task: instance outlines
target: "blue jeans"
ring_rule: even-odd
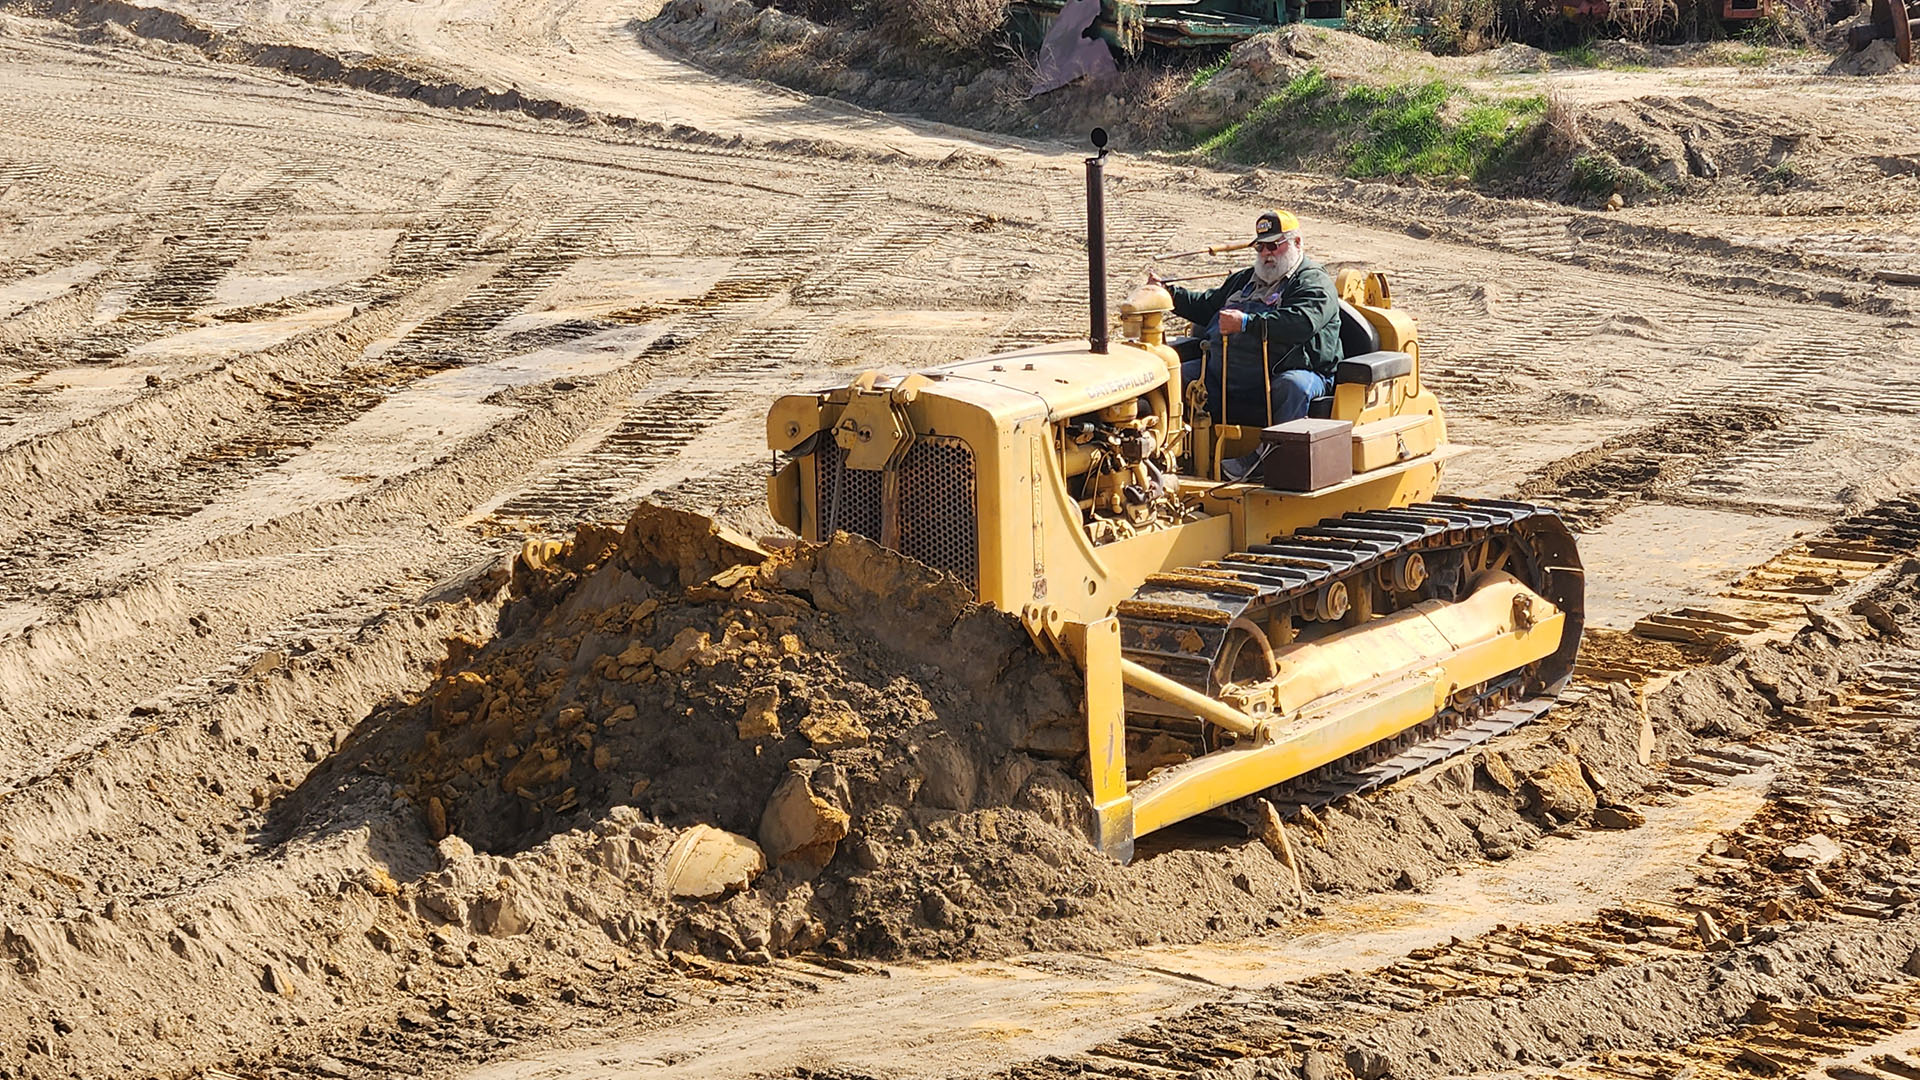
[[[1297,369],[1280,373],[1274,380],[1272,398],[1272,422],[1277,424],[1307,417],[1311,399],[1331,393],[1331,382],[1323,376],[1310,370]]]
[[[1331,380],[1305,368],[1276,373],[1272,382],[1271,423],[1279,424],[1307,416],[1311,399],[1332,393]],[[1256,411],[1258,389],[1253,403],[1238,402],[1230,412],[1236,422],[1264,424],[1267,416],[1262,412],[1249,417],[1248,404]],[[1183,385],[1203,376],[1204,358],[1183,362],[1182,371]],[[1212,399],[1218,396],[1217,387],[1210,381],[1207,411],[1217,422],[1221,422],[1222,412],[1221,403]]]

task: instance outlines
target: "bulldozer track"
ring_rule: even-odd
[[[1390,570],[1407,556],[1417,554],[1427,561],[1467,555],[1469,549],[1496,539],[1508,542],[1513,571],[1535,591],[1553,592],[1548,579],[1562,568],[1543,564],[1542,559],[1558,557],[1535,542],[1538,535],[1565,531],[1556,513],[1547,507],[1503,500],[1448,498],[1402,508],[1352,513],[1199,566],[1153,576],[1117,608],[1124,656],[1206,694],[1216,691],[1233,673],[1216,671],[1234,624],[1283,614],[1304,603],[1319,607],[1319,621],[1336,621],[1346,613],[1346,604],[1334,600],[1350,583],[1371,589],[1364,576]],[[1465,562],[1455,569],[1461,580],[1439,584],[1442,596],[1467,587]],[[1555,685],[1565,673],[1544,672],[1537,681]],[[1580,611],[1568,611],[1571,630],[1577,635]]]
[[[1883,984],[1863,994],[1805,1007],[1763,1005],[1755,1010],[1755,1020],[1737,1031],[1669,1051],[1605,1053],[1555,1069],[1554,1075],[1575,1080],[1643,1080],[1661,1075],[1750,1080],[1756,1076],[1816,1075],[1838,1080],[1911,1080],[1920,1075],[1920,1033],[1914,1029],[1920,1014],[1920,985],[1904,980]]]
[[[215,202],[215,208],[194,228],[169,241],[168,248],[129,297],[125,309],[111,322],[70,342],[67,350],[92,361],[109,360],[138,345],[173,332],[210,299],[219,280],[236,264],[256,238],[264,234],[273,215],[285,206],[289,190],[306,179],[289,170],[279,170],[250,184],[248,190]],[[193,189],[193,203],[210,200],[214,178],[203,178]]]
[[[1542,695],[1523,699],[1471,714],[1449,713],[1424,726],[1419,741],[1383,750],[1371,750],[1278,786],[1268,796],[1285,816],[1297,816],[1307,810],[1317,810],[1343,798],[1369,793],[1434,767],[1542,717],[1559,702],[1555,696]]]
[[[1005,1074],[1008,1080],[1086,1077],[1108,1080],[1170,1080],[1211,1074],[1250,1059],[1274,1060],[1283,1067],[1297,1067],[1307,1052],[1335,1048],[1379,1022],[1453,996],[1491,997],[1537,992],[1540,988],[1671,955],[1699,953],[1699,945],[1680,932],[1649,938],[1647,929],[1604,923],[1597,926],[1501,931],[1452,948],[1422,950],[1375,973],[1362,1001],[1339,1000],[1335,986],[1237,1002],[1208,1003],[1180,1016],[1081,1051],[1015,1066]],[[1875,985],[1861,993],[1800,1006],[1758,1002],[1749,1019],[1731,1031],[1663,1050],[1607,1050],[1555,1064],[1530,1068],[1526,1074],[1580,1080],[1653,1080],[1660,1077],[1740,1078],[1819,1075],[1835,1080],[1914,1080],[1920,1069],[1920,981],[1901,979]]]
[[[819,304],[859,301],[883,290],[897,279],[900,267],[926,249],[942,231],[952,226],[950,222],[932,218],[908,218],[890,223],[851,244],[839,254],[832,269],[794,287],[791,294],[797,302]]]
[[[1026,1062],[1005,1075],[1030,1080],[1072,1076],[1128,1080],[1206,1076],[1250,1058],[1298,1073],[1306,1053],[1349,1054],[1374,1028],[1464,1001],[1547,1001],[1605,973],[1679,961],[1698,963],[1740,947],[1769,944],[1808,921],[1864,927],[1912,916],[1920,877],[1901,872],[1819,873],[1826,886],[1809,894],[1806,863],[1783,850],[1818,830],[1836,836],[1847,851],[1884,849],[1890,826],[1874,778],[1887,772],[1873,756],[1900,757],[1920,723],[1920,666],[1909,660],[1868,663],[1831,709],[1782,716],[1780,739],[1763,749],[1736,744],[1704,748],[1663,765],[1664,781],[1646,790],[1651,799],[1682,798],[1758,769],[1775,769],[1782,795],[1700,857],[1696,883],[1665,900],[1633,896],[1588,918],[1550,925],[1500,925],[1486,932],[1415,949],[1368,971],[1298,980],[1254,996],[1208,1003],[1079,1052]],[[1801,1004],[1763,998],[1730,1030],[1664,1047],[1630,1039],[1625,1047],[1583,1054],[1569,1041],[1567,1058],[1530,1062],[1529,1074],[1581,1080],[1642,1080],[1686,1075],[1727,1079],[1818,1074],[1832,1080],[1915,1080],[1920,1064],[1920,979],[1898,978],[1851,993],[1820,995]]]
[[[452,181],[403,229],[388,253],[386,265],[373,275],[357,281],[328,285],[253,305],[223,309],[217,315],[222,322],[250,322],[338,304],[367,305],[391,301],[432,277],[453,272],[487,257],[479,243],[482,233],[516,185],[534,176],[529,161],[511,159],[474,177]]]
[[[521,311],[534,296],[555,281],[602,232],[627,216],[623,207],[593,206],[538,228],[505,262],[495,274],[466,294],[457,304],[438,313],[401,338],[382,358],[390,364],[434,370],[469,362],[465,355],[475,341]]]
[[[1268,991],[1204,1004],[1081,1051],[1024,1062],[1004,1074],[1022,1080],[1082,1077],[1167,1080],[1214,1075],[1248,1059],[1297,1074],[1310,1052],[1349,1057],[1376,1026],[1399,1025],[1462,1001],[1578,1000],[1583,983],[1614,971],[1708,961],[1739,948],[1778,941],[1808,922],[1867,927],[1912,917],[1920,878],[1900,869],[1820,870],[1821,890],[1809,892],[1807,863],[1785,849],[1817,831],[1832,835],[1846,851],[1877,852],[1898,829],[1877,786],[1920,728],[1920,663],[1907,659],[1866,663],[1829,709],[1785,711],[1765,748],[1735,744],[1705,748],[1663,764],[1663,781],[1646,790],[1651,799],[1683,798],[1759,769],[1775,770],[1776,798],[1700,856],[1695,883],[1664,899],[1632,897],[1602,909],[1592,917],[1549,925],[1509,925],[1415,949],[1370,970],[1291,981]],[[1585,1054],[1569,1040],[1565,1058],[1529,1061],[1527,1074],[1581,1080],[1643,1080],[1688,1076],[1738,1080],[1775,1076],[1821,1076],[1831,1080],[1914,1080],[1920,1073],[1920,979],[1896,978],[1838,994],[1822,990],[1809,1000],[1782,1002],[1764,995],[1731,1029],[1669,1044],[1638,1038]]]

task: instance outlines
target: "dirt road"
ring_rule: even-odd
[[[310,50],[240,63],[170,23],[70,5],[61,21],[0,8],[0,480],[0,959],[0,1067],[7,1075],[394,1070],[491,1075],[745,1075],[846,1061],[853,1075],[979,1074],[1092,1046],[1204,1002],[1272,1000],[1269,986],[1524,922],[1574,922],[1622,899],[1626,885],[1559,872],[1601,864],[1651,894],[1752,809],[1732,788],[1673,802],[1624,848],[1602,833],[1565,840],[1406,901],[1329,900],[1321,919],[1247,946],[900,970],[891,978],[788,962],[765,976],[659,969],[622,944],[569,937],[511,956],[385,924],[356,898],[437,872],[439,855],[400,805],[358,794],[324,828],[288,827],[271,813],[382,701],[423,687],[454,636],[491,632],[484,568],[525,539],[620,515],[647,494],[764,528],[759,414],[774,395],[873,366],[898,371],[1023,342],[1084,335],[1078,152],[886,118],[688,69],[638,42],[645,4],[179,5],[214,34]],[[1911,486],[1920,384],[1912,292],[1783,253],[1768,222],[1700,219],[1681,229],[1540,206],[1120,160],[1109,207],[1116,276],[1134,280],[1154,251],[1203,243],[1270,202],[1300,206],[1316,257],[1383,268],[1420,322],[1425,357],[1457,439],[1484,447],[1453,472],[1454,489],[1560,502],[1582,524],[1597,620],[1608,627],[1712,597],[1794,539]],[[450,108],[312,79],[314,49],[353,62],[370,55],[426,84],[560,102],[595,114],[577,123],[512,108]],[[532,1003],[433,988],[491,962],[556,988]],[[739,1016],[790,1016],[791,1044],[742,1038]]]

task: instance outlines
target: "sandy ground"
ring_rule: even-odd
[[[384,854],[376,808],[321,840],[288,843],[268,815],[377,704],[427,684],[451,634],[487,635],[493,612],[471,574],[524,539],[619,515],[648,494],[762,526],[760,412],[775,395],[871,367],[898,370],[1084,331],[1078,148],[987,136],[875,114],[697,70],[639,44],[647,3],[172,4],[222,34],[384,60],[425,81],[567,102],[599,117],[572,123],[316,84],[268,65],[223,62],[167,36],[0,8],[0,542],[0,1010],[9,1014],[0,1076],[400,1071],[483,1076],[1001,1075],[1218,1002],[1269,1001],[1283,986],[1521,923],[1565,923],[1696,880],[1706,846],[1753,815],[1768,773],[1654,806],[1631,840],[1584,832],[1408,893],[1325,899],[1320,915],[1244,943],[845,971],[790,961],[756,980],[679,972],[635,990],[620,951],[559,942],[546,956],[574,978],[511,1025],[421,1050],[401,1033],[461,1023],[463,1001],[433,1005],[387,975],[333,979],[323,952],[286,960],[287,913],[377,863],[409,883],[435,867]],[[1914,252],[1914,219],[1808,205],[1785,217],[1713,205],[1602,216],[1558,207],[1119,159],[1108,209],[1116,280],[1136,280],[1153,252],[1215,242],[1265,204],[1299,207],[1316,257],[1384,269],[1420,324],[1427,369],[1457,439],[1480,448],[1453,468],[1453,490],[1497,496],[1529,486],[1581,517],[1597,622],[1610,627],[1712,598],[1795,541],[1912,486],[1920,395],[1914,288],[1859,277]],[[142,992],[93,1007],[84,966],[67,983],[47,958],[117,934],[89,964],[206,953],[225,975],[185,998]],[[1565,76],[1560,88],[1586,97],[1699,94],[1718,73]],[[1874,958],[1829,978],[1834,997],[1866,992],[1867,973],[1896,977],[1911,928],[1895,919]],[[1821,113],[1842,138],[1893,138],[1850,82]],[[1804,126],[1811,83],[1783,76],[1743,100]],[[1768,420],[1722,439],[1730,414]],[[1848,932],[1840,915],[1806,932]]]

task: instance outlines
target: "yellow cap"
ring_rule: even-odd
[[[1273,242],[1281,240],[1298,231],[1299,225],[1294,215],[1284,210],[1270,210],[1261,213],[1256,219],[1256,233],[1255,242]]]

